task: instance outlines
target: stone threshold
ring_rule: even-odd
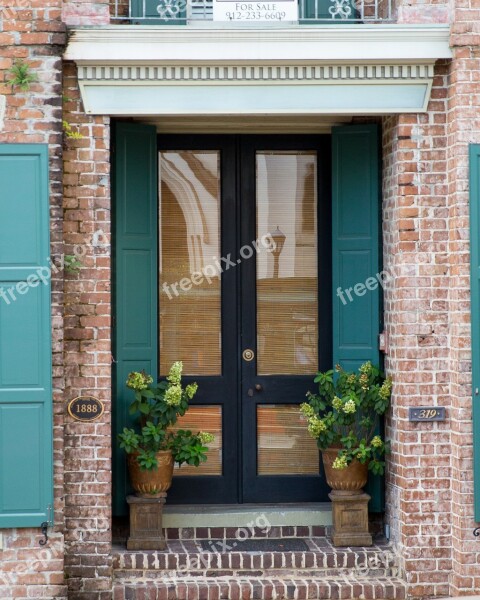
[[[304,526],[308,527],[319,526],[329,527],[332,523],[331,503],[321,503],[269,504],[203,505],[166,505],[164,509],[163,523],[166,528],[244,527],[257,523],[263,526],[268,523],[270,527],[287,526]]]

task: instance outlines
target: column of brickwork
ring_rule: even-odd
[[[438,423],[411,423],[408,418],[408,407],[425,405],[450,407],[449,315],[448,198],[446,175],[446,101],[448,85],[448,65],[440,64],[436,67],[431,99],[426,113],[384,118],[383,126],[384,171],[383,210],[384,267],[392,277],[385,290],[385,327],[388,339],[387,371],[394,379],[391,415],[387,421],[387,436],[392,440],[392,453],[389,461],[387,479],[387,513],[400,562],[409,584],[409,593],[415,597],[448,594],[451,569],[451,419]]]
[[[452,453],[452,517],[453,573],[451,581],[451,595],[471,594],[480,591],[480,541],[472,535],[475,525],[473,510],[473,446],[471,368],[470,293],[469,264],[470,260],[469,225],[469,171],[468,152],[470,143],[480,143],[480,36],[474,32],[474,23],[479,23],[480,11],[473,3],[467,2],[461,6],[457,3],[452,31],[452,42],[454,57],[452,61],[449,93],[448,130],[448,168],[450,221],[448,245],[451,275],[450,284],[450,308],[451,330],[450,344],[451,360],[451,405]]]
[[[66,392],[69,398],[81,395],[93,395],[104,403],[105,411],[101,418],[91,423],[78,422],[68,417],[65,427],[65,456],[66,530],[65,534],[66,554],[65,561],[70,600],[109,600],[112,592],[111,522],[112,500],[111,459],[111,324],[110,185],[109,118],[86,116],[81,103],[75,65],[67,63],[64,67],[64,117],[75,134],[80,134],[81,138],[67,140],[64,155],[64,240],[67,253],[78,255],[82,265],[78,273],[69,275],[65,281],[65,350]]]

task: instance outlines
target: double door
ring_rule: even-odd
[[[183,466],[175,471],[175,481],[169,493],[169,503],[236,503],[326,501],[328,490],[321,472],[318,450],[298,409],[308,390],[314,390],[314,373],[331,365],[331,205],[329,136],[161,136],[158,140],[159,193],[158,210],[158,330],[159,376],[165,376],[172,361],[183,360],[185,382],[196,381],[200,385],[189,412],[180,420],[179,427],[208,430],[216,435],[206,463],[197,469]]]

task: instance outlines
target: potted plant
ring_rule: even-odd
[[[379,420],[389,407],[392,383],[389,378],[385,378],[378,368],[367,362],[360,366],[357,373],[344,371],[339,364],[332,370],[318,373],[314,380],[318,385],[318,393],[307,393],[307,401],[300,406],[300,411],[307,420],[308,432],[316,440],[322,456],[327,483],[336,493],[345,495],[360,494],[367,481],[368,471],[377,474],[383,474],[385,466],[385,455],[389,450],[389,445],[378,432]]]
[[[172,429],[179,416],[183,416],[189,407],[189,401],[194,397],[198,386],[194,382],[183,387],[181,381],[183,365],[179,360],[173,364],[165,381],[154,387],[152,377],[144,372],[130,372],[126,382],[127,387],[133,390],[135,398],[130,407],[130,414],[138,417],[137,428],[124,428],[118,437],[120,445],[126,452],[130,479],[137,496],[145,498],[159,498],[171,487],[174,464],[187,464],[197,466],[206,460],[207,444],[214,440],[214,436],[209,433]]]

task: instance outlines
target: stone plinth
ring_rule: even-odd
[[[165,538],[162,525],[163,509],[166,497],[166,492],[158,498],[143,498],[135,496],[127,496],[127,503],[129,504],[130,518],[130,531],[127,543],[127,550],[164,550],[166,546]]]
[[[333,491],[328,495],[332,502],[332,518],[333,522],[332,539],[332,543],[336,546],[372,546],[372,538],[368,528],[368,503],[371,497],[367,494],[363,493],[352,495],[344,495],[337,492]]]

